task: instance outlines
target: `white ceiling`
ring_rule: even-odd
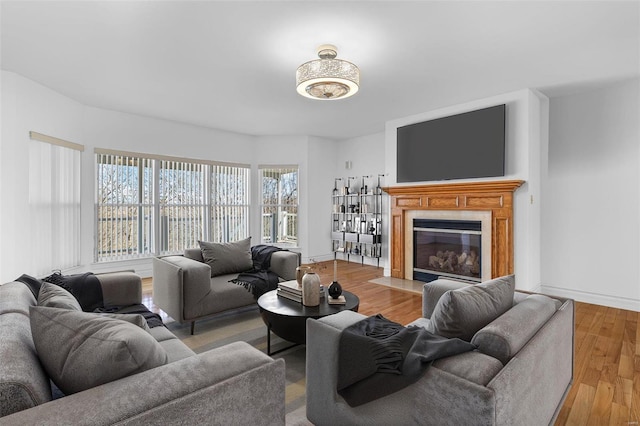
[[[1,1],[1,67],[13,71],[87,105],[254,135],[311,135],[340,139],[381,132],[387,120],[524,88],[538,88],[550,96],[584,90],[639,75],[640,63],[640,1],[477,1],[345,1],[341,2],[283,1],[203,1]],[[315,58],[315,47],[328,42],[338,46],[338,57],[356,63],[361,69],[361,90],[355,97],[335,101],[315,101],[301,97],[295,90],[295,69],[299,64]]]

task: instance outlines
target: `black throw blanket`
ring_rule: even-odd
[[[103,313],[128,314],[138,314],[142,315],[145,319],[149,328],[152,328],[160,326],[165,326],[159,314],[154,313],[148,310],[146,306],[142,304],[133,304],[135,305],[123,306],[109,306],[95,310],[94,312]]]
[[[378,315],[366,318],[344,329],[340,335],[338,362],[338,378],[337,391],[346,400],[349,405],[355,407],[398,391],[420,379],[434,360],[473,350],[476,346],[459,339],[450,339],[432,334],[422,327],[405,327]]]
[[[269,291],[277,289],[279,278],[277,274],[268,270],[270,266],[270,262],[271,256],[274,252],[283,250],[277,247],[266,245],[257,245],[251,248],[252,253],[253,269],[239,274],[238,277],[229,281],[236,284],[244,286],[247,290],[253,294],[256,300],[263,294]]]
[[[90,272],[82,274],[66,275],[57,272],[44,278],[43,281],[58,285],[71,293],[77,300],[84,312],[110,313],[125,314],[140,314],[145,318],[149,327],[151,328],[164,325],[160,316],[149,311],[145,305],[141,304],[137,304],[125,306],[104,306],[102,288],[100,282],[96,276]]]
[[[98,279],[93,273],[89,273],[70,275],[65,275],[58,272],[44,278],[43,281],[58,285],[71,293],[78,301],[83,311],[90,312],[103,307],[103,298],[102,287]]]

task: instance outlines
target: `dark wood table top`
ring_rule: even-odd
[[[352,310],[357,311],[359,304],[359,298],[354,294],[347,291],[343,291],[342,295],[344,295],[346,300],[346,304],[338,304],[330,305],[327,301],[327,296],[321,298],[319,306],[312,307],[306,306],[301,303],[277,296],[277,291],[273,290],[266,293],[259,297],[257,302],[260,308],[272,314],[290,317],[319,318],[333,314],[345,310]]]

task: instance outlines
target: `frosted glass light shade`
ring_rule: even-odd
[[[318,52],[322,58],[307,62],[299,66],[296,73],[296,79],[297,93],[308,98],[326,100],[341,99],[349,97],[358,92],[360,80],[360,73],[358,67],[352,63],[344,60],[335,59],[336,54],[335,50],[328,50],[332,54],[326,54],[327,49]]]

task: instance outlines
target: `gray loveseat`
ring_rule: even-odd
[[[30,326],[30,307],[36,306],[36,299],[27,286],[19,281],[0,285],[0,425],[34,425],[191,424],[260,424],[265,425],[284,424],[285,369],[283,360],[274,360],[244,342],[237,342],[197,355],[164,327],[150,328],[149,332],[167,354],[167,364],[53,400],[50,382],[35,347]],[[99,275],[105,303],[123,305],[141,303],[141,280],[131,272]]]
[[[216,275],[204,259],[200,248],[186,249],[183,256],[178,255],[153,258],[153,302],[175,320],[181,323],[191,322],[191,334],[194,334],[195,321],[230,310],[252,305],[256,305],[256,298],[242,286],[228,281],[237,278],[239,272],[249,269],[241,267],[234,272]],[[296,279],[296,269],[299,265],[300,259],[299,254],[291,251],[278,251],[271,255],[269,270],[277,274],[281,280],[287,281]]]
[[[317,320],[309,319],[307,323],[307,374],[306,378],[307,418],[316,425],[486,425],[552,425],[573,381],[574,308],[573,301],[514,292],[512,307],[473,335],[471,342],[479,346],[478,350],[436,360],[418,381],[399,391],[356,407],[350,407],[336,391],[338,348],[341,330],[364,318],[362,314],[346,311]],[[411,323],[432,330],[432,316],[440,298],[448,292],[468,285],[446,280],[437,280],[424,286],[423,295],[423,317]]]

